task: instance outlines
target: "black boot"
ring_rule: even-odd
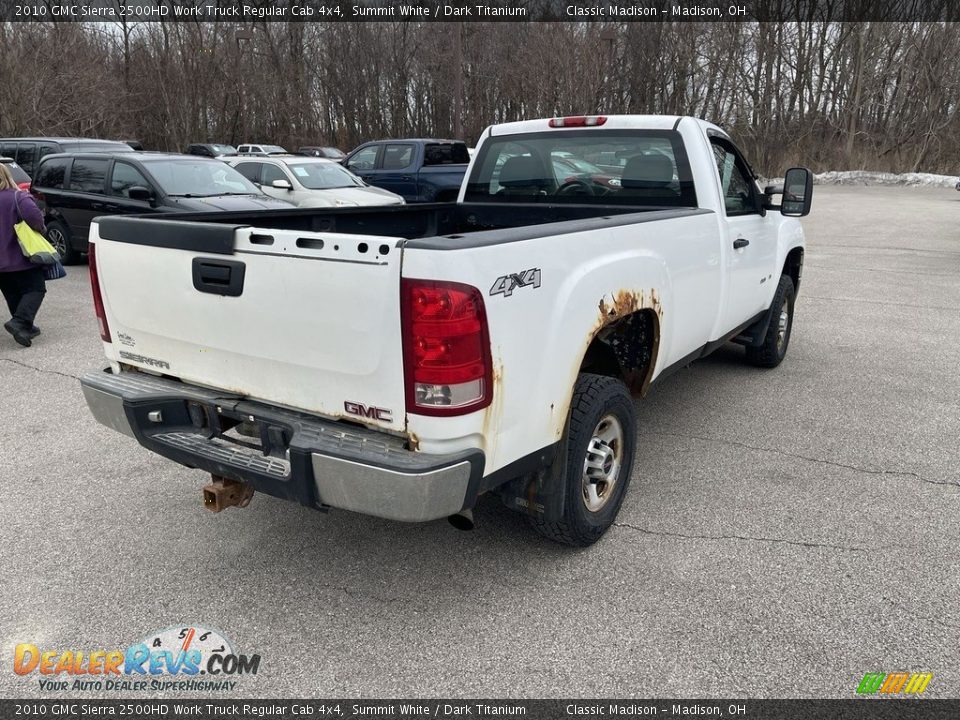
[[[25,347],[30,347],[32,344],[31,338],[28,331],[23,329],[15,320],[10,320],[4,324],[4,329],[11,334],[17,343]]]

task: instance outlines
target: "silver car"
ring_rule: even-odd
[[[299,207],[334,207],[399,205],[405,202],[402,196],[381,188],[370,186],[343,166],[334,161],[320,158],[288,155],[267,157],[236,157],[227,159],[228,163],[272,197],[290,202]]]

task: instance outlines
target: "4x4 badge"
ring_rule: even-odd
[[[494,283],[489,292],[490,296],[501,294],[507,297],[511,296],[515,288],[531,286],[534,288],[539,288],[541,284],[541,270],[538,268],[532,268],[519,273],[501,276]]]

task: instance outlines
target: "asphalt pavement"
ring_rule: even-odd
[[[38,322],[44,332],[28,350],[0,337],[0,697],[80,697],[85,693],[41,691],[36,674],[21,678],[12,672],[14,645],[26,642],[57,651],[124,648],[165,627],[197,625],[220,630],[241,653],[261,655],[260,669],[222,697],[851,697],[864,672],[932,671],[927,697],[960,697],[960,262],[960,194],[950,189],[815,187],[813,214],[804,220],[809,243],[789,355],[777,370],[759,370],[742,364],[742,349],[731,345],[669,378],[638,403],[639,449],[630,491],[615,527],[592,549],[574,550],[545,541],[492,498],[480,503],[474,532],[459,532],[443,521],[411,526],[339,511],[324,514],[259,494],[248,509],[211,514],[202,507],[200,488],[208,477],[164,460],[92,420],[76,380],[83,372],[104,366],[85,266],[70,267],[68,278],[52,283]]]

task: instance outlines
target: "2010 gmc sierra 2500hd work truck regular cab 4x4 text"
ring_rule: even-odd
[[[90,229],[90,268],[95,307],[109,368],[84,376],[82,387],[95,418],[164,457],[214,475],[203,496],[211,510],[247,503],[255,490],[320,509],[340,508],[408,522],[449,517],[464,527],[479,495],[493,491],[549,538],[579,546],[594,543],[613,522],[631,477],[636,433],[633,395],[644,395],[655,381],[731,340],[746,346],[746,360],[764,368],[778,365],[787,350],[805,250],[799,216],[809,213],[813,178],[803,167],[787,170],[784,188],[759,189],[751,169],[723,129],[692,117],[577,116],[495,125],[484,131],[456,204],[360,209],[300,209],[134,218],[100,218]],[[618,158],[619,185],[556,175],[551,160],[559,152],[603,166]]]

